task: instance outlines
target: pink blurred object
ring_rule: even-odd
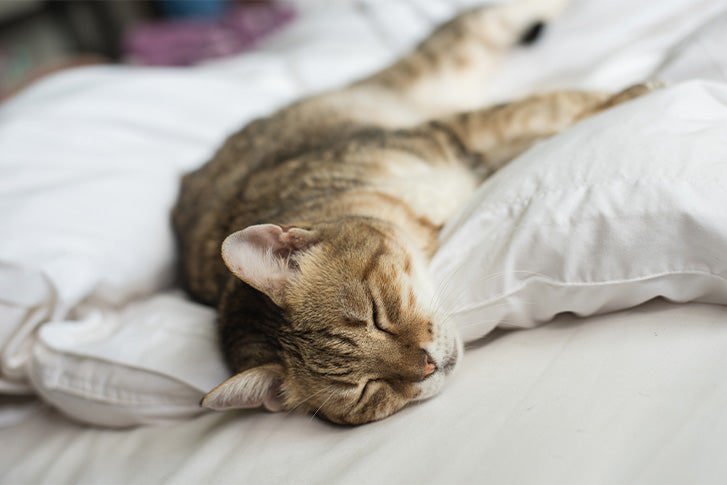
[[[271,3],[257,4],[235,5],[219,18],[171,20],[148,24],[132,29],[126,36],[124,42],[125,56],[131,63],[154,66],[187,66],[196,64],[204,60],[231,55],[255,48],[260,40],[287,23],[294,18],[295,12],[290,5]]]

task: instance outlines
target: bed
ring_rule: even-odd
[[[727,233],[723,219],[727,198],[727,7],[717,0],[671,0],[635,3],[625,0],[575,0],[535,46],[515,50],[486,90],[492,103],[533,92],[564,87],[615,90],[646,79],[664,79],[668,87],[583,122],[528,151],[486,183],[442,232],[440,250],[432,262],[439,302],[467,344],[461,368],[439,397],[408,407],[388,419],[358,427],[338,427],[305,415],[247,410],[214,414],[199,407],[199,398],[228,375],[215,344],[214,311],[188,300],[175,284],[174,243],[169,222],[180,175],[202,164],[227,135],[248,121],[301,96],[345,83],[381,67],[409,48],[439,22],[478,2],[468,0],[320,1],[296,3],[297,19],[253,52],[187,69],[100,66],[70,70],[45,79],[0,105],[0,440],[0,482],[10,483],[723,483],[727,474],[722,448],[727,432]]]

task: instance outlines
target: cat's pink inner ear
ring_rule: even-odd
[[[277,304],[281,305],[282,295],[287,283],[294,277],[298,267],[294,263],[294,252],[304,250],[317,243],[317,239],[311,231],[291,226],[281,226],[273,224],[262,224],[248,227],[232,234],[225,239],[222,246],[222,257],[228,268],[239,278],[260,291],[266,294]]]
[[[243,408],[254,408],[262,406],[271,411],[280,411],[284,405],[280,396],[280,387],[283,380],[283,370],[278,364],[266,364],[248,370],[234,376],[224,382],[208,393],[201,402],[201,406],[215,410],[223,410]]]

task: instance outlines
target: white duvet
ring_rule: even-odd
[[[199,398],[227,375],[216,349],[213,311],[190,302],[173,287],[174,246],[168,218],[180,174],[203,163],[223,139],[246,122],[304,94],[341,84],[387,63],[441,20],[473,2],[361,1],[301,6],[301,18],[256,53],[187,70],[104,67],[73,70],[41,82],[0,107],[0,393],[37,394],[66,414],[84,422],[115,426],[169,422],[200,413]],[[727,202],[727,91],[724,52],[724,15],[701,27],[724,9],[718,1],[673,0],[637,6],[628,1],[576,1],[536,47],[516,51],[488,90],[493,101],[558,86],[615,90],[654,75],[674,83],[671,87],[603,114],[531,150],[484,185],[472,201],[445,230],[432,269],[440,286],[440,301],[468,342],[481,338],[498,325],[529,328],[565,311],[585,315],[631,307],[660,295],[675,301],[727,302],[727,229],[722,220]],[[680,82],[697,76],[711,81]]]

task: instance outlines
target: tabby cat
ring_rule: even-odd
[[[201,405],[215,410],[263,406],[270,410],[302,409],[337,423],[359,424],[387,417],[409,403],[435,395],[456,368],[463,350],[454,328],[437,311],[427,264],[437,247],[438,231],[484,178],[535,143],[604,108],[647,92],[649,86],[637,86],[613,97],[603,93],[566,91],[543,94],[482,110],[485,83],[507,48],[535,35],[542,22],[552,18],[566,0],[522,0],[468,11],[440,27],[409,54],[385,70],[339,90],[304,99],[268,117],[256,120],[228,138],[210,162],[184,178],[173,218],[180,249],[181,271],[186,288],[196,300],[218,307],[220,340],[228,364],[236,374],[206,395]]]

